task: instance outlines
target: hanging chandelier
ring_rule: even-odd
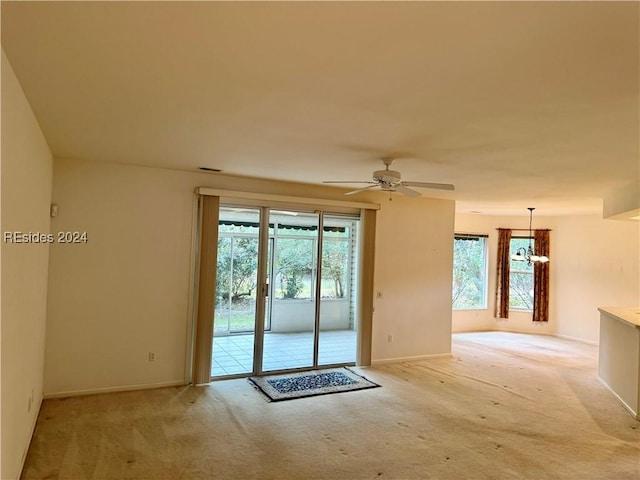
[[[546,256],[539,256],[535,254],[532,245],[532,241],[533,237],[532,232],[532,215],[535,208],[531,207],[527,207],[530,212],[529,233],[529,245],[527,249],[523,247],[519,248],[516,253],[511,256],[511,259],[517,261],[526,261],[527,265],[531,266],[533,262],[539,262],[544,263],[549,262],[549,258]]]

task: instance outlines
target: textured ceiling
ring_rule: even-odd
[[[639,130],[639,3],[635,2],[109,2],[2,2],[2,46],[20,81],[55,156],[190,170],[203,166],[219,168],[228,174],[318,183],[324,180],[368,180],[383,156],[399,156],[394,166],[408,180],[456,184],[456,192],[422,191],[427,196],[456,199],[458,211],[527,215],[526,206],[536,206],[541,214],[600,213],[603,196],[640,177]]]

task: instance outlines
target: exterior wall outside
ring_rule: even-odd
[[[304,300],[286,300],[284,301],[274,301],[272,306],[271,331],[275,333],[281,333],[313,331],[313,327],[315,322],[315,302]],[[338,300],[321,300],[321,307],[320,326],[321,330],[345,330],[350,329],[350,306],[348,298]]]

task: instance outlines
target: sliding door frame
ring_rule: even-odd
[[[267,274],[270,269],[268,259],[269,241],[269,221],[270,209],[266,206],[262,206],[260,210],[259,244],[258,253],[258,264],[256,297],[256,309],[254,323],[254,346],[253,373],[258,374],[262,372],[262,367],[264,347],[264,338],[266,311],[266,303],[270,286],[267,285]]]
[[[271,209],[286,209],[304,211],[315,211],[319,216],[317,267],[316,276],[313,369],[318,367],[318,351],[320,328],[320,314],[323,225],[324,213],[336,213],[359,214],[361,238],[359,249],[357,284],[358,306],[356,320],[357,329],[356,354],[356,365],[365,366],[371,364],[371,342],[373,307],[373,270],[376,212],[381,205],[373,203],[351,202],[222,190],[200,187],[195,190],[198,199],[197,226],[194,238],[194,284],[190,308],[191,313],[190,340],[187,350],[191,355],[186,372],[191,383],[198,384],[211,382],[211,365],[215,304],[215,287],[216,281],[215,268],[211,271],[211,265],[216,266],[219,207],[223,204],[240,204],[260,208],[260,218],[258,276],[259,293],[256,300],[256,313],[254,331],[254,373],[263,373],[262,360],[264,349],[264,324],[268,287],[266,283],[268,263],[269,233],[269,213]],[[212,257],[212,240],[215,240],[215,252]],[[216,209],[215,216],[210,210],[214,204]],[[204,197],[214,197],[216,200],[204,200]],[[208,368],[208,378],[203,374]],[[215,226],[210,224],[215,219]]]
[[[319,350],[320,323],[321,309],[321,304],[322,268],[322,264],[324,219],[324,211],[317,211],[318,217],[317,253],[316,260],[315,299],[315,310],[313,344],[313,367],[314,369],[318,368]]]

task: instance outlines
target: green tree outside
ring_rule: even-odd
[[[482,238],[454,238],[454,247],[453,281],[452,302],[452,307],[456,309],[486,308],[485,300],[486,296],[485,291],[486,277],[485,254],[485,240]]]

